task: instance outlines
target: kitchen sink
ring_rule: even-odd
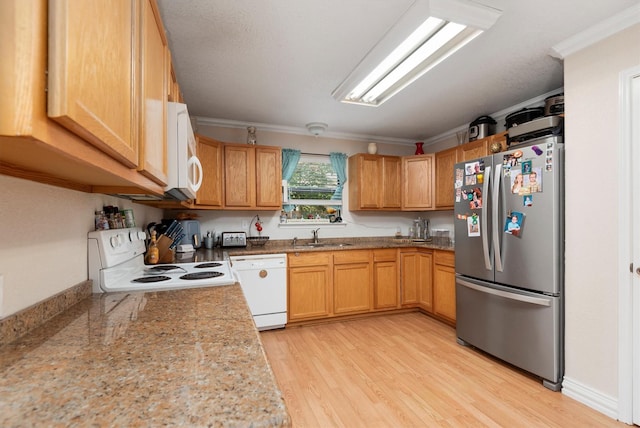
[[[351,246],[354,244],[348,243],[337,243],[339,244],[333,243],[306,243],[298,246],[307,247],[340,247]]]

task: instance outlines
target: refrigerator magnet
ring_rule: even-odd
[[[523,198],[523,206],[528,207],[532,206],[533,204],[533,195],[529,194],[530,195],[524,195]]]
[[[457,168],[455,172],[455,178],[454,187],[457,189],[461,188],[463,185],[464,169],[460,168]]]
[[[531,160],[526,161],[522,162],[522,173],[525,174],[529,174],[532,170],[532,164]]]
[[[542,192],[542,168],[534,168],[527,174],[523,174],[524,178],[524,187],[528,189],[528,193],[533,193]]]
[[[474,175],[478,173],[483,172],[483,169],[481,169],[481,165],[479,161],[474,161],[476,162],[465,163],[465,167],[466,175]]]
[[[461,202],[461,200],[462,190],[460,188],[456,188],[455,191],[456,191],[455,196],[455,201],[457,202]]]
[[[521,237],[522,228],[523,224],[524,214],[519,212],[512,212],[507,218],[505,222],[504,232],[517,237]]]
[[[530,148],[535,152],[537,156],[539,156],[544,152],[537,146],[535,145]]]
[[[471,237],[480,237],[479,217],[475,212],[472,216],[468,217],[467,218],[467,222],[468,236]]]

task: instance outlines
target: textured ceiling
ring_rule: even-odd
[[[637,4],[637,0],[485,0],[481,2],[502,10],[502,15],[493,27],[381,106],[376,108],[341,103],[332,98],[331,93],[414,1],[407,0],[157,0],[167,32],[177,77],[191,116],[232,121],[255,125],[301,128],[307,123],[317,121],[327,123],[331,132],[412,140],[423,140],[467,124],[479,116],[500,111],[564,86],[562,61],[548,55],[553,46],[609,17]]]

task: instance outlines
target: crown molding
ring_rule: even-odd
[[[591,27],[557,44],[551,48],[550,55],[557,58],[562,59],[611,36],[627,28],[640,22],[640,3]]]
[[[245,129],[249,126],[253,126],[262,131],[274,132],[310,136],[316,138],[329,138],[368,142],[374,142],[384,144],[409,145],[415,145],[415,140],[362,134],[346,133],[326,131],[318,136],[312,136],[305,127],[294,127],[261,123],[237,121],[233,120],[211,118],[196,116],[194,118],[197,125],[214,126],[229,128]]]

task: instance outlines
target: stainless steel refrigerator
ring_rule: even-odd
[[[546,387],[556,391],[560,390],[564,371],[564,313],[563,294],[564,272],[563,145],[561,136],[553,136],[530,141],[493,155],[456,164],[454,170],[455,214],[455,248],[457,331],[458,343],[475,347],[541,378]]]

